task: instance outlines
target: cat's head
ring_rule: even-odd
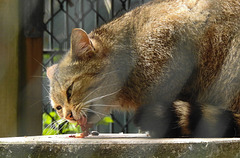
[[[117,86],[114,75],[115,70],[111,70],[110,57],[106,54],[107,50],[102,46],[98,40],[90,37],[81,29],[73,29],[71,37],[71,49],[63,58],[59,63],[52,66],[47,69],[47,75],[50,81],[50,95],[52,106],[57,112],[60,117],[66,119],[70,122],[78,122],[80,125],[86,118],[89,124],[95,124],[109,112],[114,105],[114,101],[116,96],[119,91],[119,86]]]

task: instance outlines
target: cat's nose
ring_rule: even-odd
[[[66,115],[65,119],[69,120],[73,120],[73,117],[72,112],[70,112]]]

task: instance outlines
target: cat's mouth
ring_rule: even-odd
[[[75,126],[79,126],[78,125],[82,128],[81,129],[85,136],[87,136],[89,133],[89,128],[93,127],[91,126],[93,125],[87,122],[87,118],[83,116],[84,117],[79,118],[81,119],[75,120],[77,121],[77,125]]]

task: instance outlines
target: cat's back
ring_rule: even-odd
[[[224,61],[231,47],[231,42],[239,32],[240,28],[240,0],[155,0],[132,11],[128,14],[132,16],[133,30],[135,30],[134,39],[134,45],[139,58],[139,64],[143,73],[147,72],[150,68],[152,72],[149,76],[153,81],[160,73],[158,68],[162,67],[170,56],[172,57],[181,55],[184,56],[189,56],[189,60],[184,60],[186,67],[192,67],[194,61],[194,67],[197,67],[197,77],[199,81],[193,80],[193,84],[198,83],[199,87],[196,89],[204,89],[210,85],[214,80],[219,72]],[[145,73],[144,76],[148,76]]]
[[[129,13],[133,18],[133,20],[137,23],[141,25],[148,24],[157,24],[162,26],[167,23],[175,25],[173,24],[180,25],[178,24],[188,23],[188,24],[192,22],[194,25],[198,22],[199,23],[224,23],[225,21],[229,21],[240,22],[236,21],[240,18],[240,0],[155,0],[148,3],[138,8]],[[153,27],[152,25],[148,28]]]
[[[126,15],[131,17],[132,25],[136,38],[136,43],[145,43],[148,39],[157,41],[161,42],[164,39],[174,42],[174,41],[187,40],[191,40],[197,43],[201,43],[203,39],[210,38],[216,38],[214,37],[220,38],[223,34],[231,36],[235,34],[239,31],[240,27],[240,0],[155,0],[134,10]],[[218,35],[220,29],[220,36]]]

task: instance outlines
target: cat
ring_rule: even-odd
[[[47,75],[50,81],[50,96],[53,108],[55,108],[59,116],[66,119],[70,122],[78,122],[87,136],[89,128],[113,110],[135,111],[135,124],[143,130],[148,131],[152,137],[228,137],[239,136],[240,116],[240,33],[240,0],[154,0],[134,9],[118,18],[94,30],[88,34],[80,28],[73,29],[71,36],[71,48],[58,64],[53,65],[47,69]]]

